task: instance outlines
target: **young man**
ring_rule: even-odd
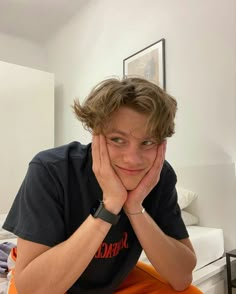
[[[114,79],[106,80],[94,88],[82,105],[77,100],[74,104],[74,110],[77,117],[93,135],[92,143],[86,146],[76,142],[39,153],[29,164],[29,169],[5,223],[4,228],[15,233],[18,237],[16,265],[14,279],[18,293],[33,294],[94,293],[98,294],[125,293],[175,293],[179,291],[186,293],[202,293],[191,285],[192,271],[196,263],[196,258],[177,203],[176,185],[176,176],[169,163],[165,161],[166,139],[174,133],[174,120],[176,109],[176,101],[154,84],[139,78],[126,78],[122,80]],[[154,267],[137,262],[143,248]]]

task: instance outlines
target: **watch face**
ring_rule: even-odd
[[[102,202],[100,200],[96,200],[96,201],[90,210],[91,215],[93,215],[94,217],[94,215],[97,211]]]
[[[94,205],[90,210],[90,214],[95,218],[99,218],[109,223],[114,225],[119,221],[120,215],[116,215],[105,209],[103,202],[104,201],[99,200],[98,199]]]

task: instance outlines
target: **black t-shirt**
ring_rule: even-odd
[[[28,171],[16,197],[3,227],[24,239],[52,247],[68,239],[78,228],[90,214],[90,210],[97,198],[102,200],[102,191],[96,179],[92,170],[91,144],[83,145],[77,142],[73,142],[67,145],[41,152],[33,158],[29,165]],[[142,249],[126,215],[121,210],[121,216],[117,225],[112,226],[91,262],[75,284],[69,289],[67,293],[85,293],[108,294],[113,293],[135,265],[141,253]],[[166,234],[178,240],[189,237],[181,216],[180,209],[177,203],[177,195],[175,187],[176,181],[176,176],[174,171],[166,160],[158,183],[144,201],[143,205],[148,213]],[[78,251],[78,255],[84,253]]]

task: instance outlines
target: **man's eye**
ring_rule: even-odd
[[[150,149],[154,147],[154,145],[155,147],[157,143],[154,141],[150,140],[146,140],[142,142],[142,147],[147,150],[148,149]]]
[[[116,137],[112,138],[111,137],[111,141],[113,141],[113,142],[121,144],[124,143],[124,140],[120,138]]]
[[[156,143],[152,142],[154,141],[147,140],[145,141],[144,142],[143,140],[142,145],[147,146],[151,146]]]

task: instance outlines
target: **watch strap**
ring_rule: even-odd
[[[99,200],[99,205],[97,209],[93,214],[94,219],[95,218],[99,218],[113,225],[116,225],[118,222],[120,218],[120,215],[117,215],[112,213],[106,209],[102,200]]]

